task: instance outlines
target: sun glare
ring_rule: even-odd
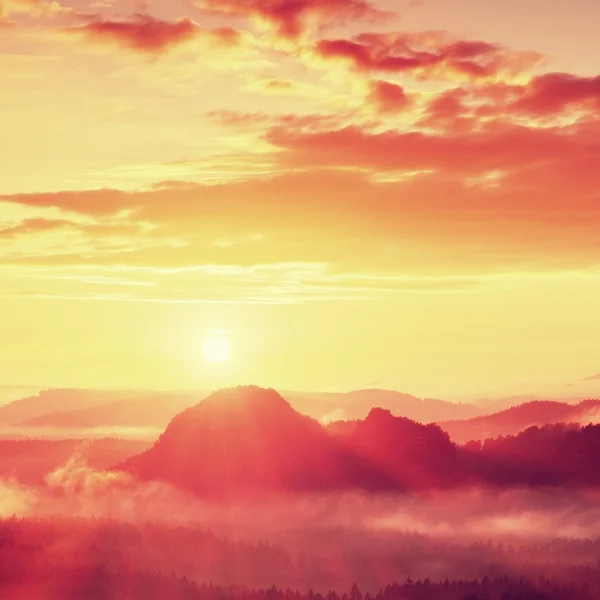
[[[231,346],[228,340],[222,336],[211,336],[205,340],[202,346],[202,354],[206,361],[213,363],[221,363],[229,360],[231,353]]]

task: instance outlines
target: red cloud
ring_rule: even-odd
[[[380,113],[392,113],[401,111],[407,108],[410,104],[410,100],[402,86],[381,80],[378,80],[371,83],[371,91],[369,99]]]
[[[340,39],[318,41],[315,47],[317,55],[326,59],[344,59],[350,62],[355,69],[367,72],[390,72],[394,73],[413,72],[420,74],[432,74],[437,70],[449,75],[462,76],[473,79],[497,76],[507,71],[517,72],[530,67],[540,60],[540,56],[534,53],[509,51],[501,46],[480,41],[462,41],[448,42],[443,34],[426,32],[418,34],[404,33],[376,34],[362,34],[350,40]]]
[[[237,41],[239,34],[231,29],[225,28],[208,31],[201,28],[188,18],[184,18],[173,22],[161,20],[148,15],[139,14],[128,20],[116,21],[95,19],[83,26],[69,30],[83,35],[92,41],[109,42],[118,44],[125,48],[148,53],[160,53],[187,42],[202,35],[208,35],[215,41],[230,45],[234,45]]]
[[[467,91],[462,88],[456,88],[443,92],[437,96],[428,104],[424,118],[420,121],[420,125],[436,129],[458,131],[466,129],[470,129],[475,121],[470,117],[468,107],[463,103],[468,97]]]
[[[559,113],[571,108],[581,108],[588,107],[600,112],[600,76],[587,78],[565,73],[549,73],[533,78],[524,89],[522,96],[511,106],[513,110],[529,114],[544,116]]]
[[[441,95],[430,104],[426,124],[442,125],[454,127],[470,115],[474,124],[478,118],[491,118],[509,120],[515,117],[528,117],[532,119],[551,119],[555,117],[567,116],[587,119],[596,117],[600,111],[600,76],[592,77],[585,77],[564,73],[548,73],[531,78],[527,84],[522,85],[499,83],[482,85],[468,91],[460,88]],[[440,118],[440,108],[443,114],[444,124]],[[460,96],[462,108],[457,102]]]
[[[198,5],[209,12],[224,15],[246,17],[257,17],[273,25],[281,36],[289,38],[298,37],[306,28],[311,20],[316,20],[319,27],[339,24],[354,20],[375,19],[391,15],[375,8],[369,3],[364,0],[197,0]]]
[[[353,267],[367,266],[381,272],[462,273],[511,268],[545,270],[598,266],[597,238],[600,233],[599,205],[594,195],[600,183],[600,173],[590,168],[592,159],[572,158],[539,163],[532,174],[531,164],[503,180],[500,187],[472,186],[438,172],[398,181],[372,182],[366,173],[318,168],[232,183],[205,186],[190,184],[124,194],[108,190],[78,193],[77,209],[84,213],[121,202],[121,209],[139,209],[126,222],[148,221],[159,226],[152,234],[152,246],[142,234],[123,250],[94,243],[99,240],[97,231],[86,232],[94,244],[94,253],[82,253],[65,245],[59,252],[10,258],[11,262],[27,262],[37,264],[85,264],[179,266],[206,264],[255,264],[271,262],[330,262]],[[74,209],[75,194],[33,194],[8,200],[25,205],[52,205]],[[242,237],[258,232],[264,235],[264,242],[241,248],[212,245],[216,232],[225,232],[232,237]],[[583,172],[587,177],[585,184],[572,185]],[[169,242],[175,237],[183,243],[174,245]],[[391,155],[398,150],[392,146],[387,152]]]
[[[558,129],[541,129],[504,125],[499,125],[490,129],[464,134],[431,135],[420,132],[406,132],[391,130],[380,133],[374,133],[354,126],[328,131],[296,131],[287,127],[273,127],[265,136],[268,142],[284,150],[280,159],[291,166],[311,168],[320,167],[373,169],[378,170],[434,170],[450,172],[462,176],[471,176],[494,170],[507,170],[542,161],[558,160],[568,156],[583,156],[600,152],[600,143],[589,140],[586,135],[580,137],[565,135]]]

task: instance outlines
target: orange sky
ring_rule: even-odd
[[[600,91],[599,1],[502,0],[404,0],[179,0],[167,3],[139,0],[0,0],[0,385],[204,388],[240,382],[299,389],[390,387],[421,395],[452,397],[535,391],[571,394],[573,382],[600,371]],[[218,367],[203,362],[201,342],[213,331],[223,331],[233,345],[232,361]]]

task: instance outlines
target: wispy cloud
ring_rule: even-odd
[[[400,293],[426,293],[467,291],[480,289],[482,282],[474,278],[454,277],[415,277],[341,272],[326,264],[314,263],[274,263],[249,266],[235,265],[201,265],[184,268],[86,267],[61,267],[39,271],[32,269],[14,274],[14,281],[35,282],[29,287],[25,285],[0,290],[0,296],[154,302],[181,303],[263,303],[268,304],[372,300]]]

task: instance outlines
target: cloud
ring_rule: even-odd
[[[259,91],[261,94],[279,96],[296,95],[298,92],[298,85],[293,80],[287,79],[265,78],[259,78],[252,82],[249,88],[255,91]]]
[[[70,7],[66,6],[54,0],[4,0],[4,3],[0,2],[0,27],[3,16],[7,19],[7,14],[27,15],[39,18],[44,17],[50,17],[58,15],[65,15],[74,14],[75,11]]]
[[[392,14],[380,10],[364,0],[196,0],[196,5],[208,13],[224,16],[250,18],[257,19],[275,28],[278,35],[284,38],[293,39],[298,37],[313,25],[319,28],[342,24],[352,21],[380,20],[384,18],[390,18]]]
[[[0,481],[0,515],[4,517],[36,518],[55,517],[109,519],[114,522],[176,526],[194,524],[222,534],[240,531],[249,539],[290,541],[302,548],[307,542],[316,549],[323,544],[324,552],[340,552],[335,544],[347,543],[350,534],[356,535],[361,547],[371,548],[382,544],[381,534],[404,532],[428,536],[456,543],[493,537],[496,541],[510,540],[514,543],[535,543],[541,540],[561,538],[589,538],[600,534],[600,515],[597,492],[593,490],[529,489],[488,490],[475,489],[447,492],[366,495],[360,493],[312,494],[264,498],[261,503],[237,502],[224,508],[221,504],[208,502],[161,482],[140,482],[124,472],[93,469],[76,453],[66,463],[47,475],[44,486],[30,487],[11,480]],[[395,536],[400,544],[385,549],[386,554],[404,546],[406,536]],[[345,533],[341,538],[331,536],[333,529]]]
[[[314,51],[316,56],[328,60],[344,60],[357,71],[371,73],[382,73],[413,74],[421,77],[445,79],[456,78],[470,80],[487,79],[520,75],[540,62],[542,57],[535,53],[510,50],[502,46],[481,41],[458,40],[454,41],[450,40],[447,34],[439,32],[424,32],[420,33],[364,33],[349,39],[322,39],[315,43]]]
[[[593,381],[600,380],[600,373],[598,373],[596,374],[582,379],[582,381]]]
[[[0,481],[1,515],[18,518],[10,523],[10,534],[17,548],[35,548],[34,572],[52,574],[51,587],[39,587],[51,598],[65,556],[77,556],[77,578],[65,577],[71,591],[74,582],[84,582],[82,597],[101,574],[127,565],[129,572],[178,573],[192,581],[211,581],[227,586],[234,575],[256,589],[266,589],[275,580],[283,590],[291,581],[294,587],[328,590],[358,582],[362,590],[374,594],[389,582],[410,577],[415,581],[461,579],[463,592],[472,588],[470,582],[487,574],[492,580],[495,573],[509,574],[513,581],[538,578],[551,571],[558,580],[594,572],[598,558],[593,538],[600,532],[598,494],[592,490],[465,490],[461,492],[365,495],[358,492],[264,497],[258,502],[211,503],[159,482],[139,482],[125,475],[92,469],[75,456],[49,476],[44,486],[28,487],[9,481]],[[574,590],[564,587],[565,598]],[[572,557],[565,566],[564,555]]]
[[[575,110],[584,109],[597,113],[600,108],[600,76],[592,77],[582,77],[566,73],[548,73],[534,78],[523,88],[523,94],[510,106],[513,111],[535,116],[546,116],[564,112],[569,109]]]
[[[32,206],[40,208],[55,207],[65,211],[83,214],[91,216],[100,216],[115,215],[124,208],[135,209],[131,205],[135,205],[135,197],[119,190],[92,190],[88,191],[47,193],[37,194],[21,194],[0,196],[0,201],[3,201],[25,206]]]
[[[33,490],[21,485],[20,483],[14,480],[0,480],[0,518],[9,518],[16,514],[25,515],[32,511],[36,500],[36,495]]]
[[[350,126],[334,130],[306,132],[275,126],[265,134],[266,141],[285,152],[281,156],[282,162],[299,167],[350,167],[379,170],[420,170],[431,169],[463,175],[469,175],[494,170],[505,170],[545,161],[553,161],[568,157],[594,155],[600,152],[600,144],[584,136],[577,137],[556,129],[541,129],[507,125],[470,133],[440,136],[416,131],[407,132],[391,129],[381,132],[374,132],[358,126]]]
[[[134,523],[151,521],[177,523],[188,522],[203,515],[203,506],[200,501],[161,483],[140,484],[124,473],[93,469],[76,453],[63,465],[47,475],[44,487],[27,487],[15,481],[0,481],[0,516],[38,517],[53,516],[88,518],[107,518]],[[181,509],[173,519],[173,512],[163,510],[174,503]],[[165,520],[161,515],[172,515]]]
[[[205,30],[201,28],[189,18],[182,18],[175,21],[166,21],[144,14],[138,14],[126,20],[103,20],[99,18],[93,18],[84,25],[69,29],[69,33],[80,35],[93,42],[116,44],[127,49],[150,54],[159,54],[180,46],[200,37],[225,46],[233,46],[237,44],[239,35],[236,31],[228,28]]]
[[[339,126],[345,122],[346,115],[342,113],[314,114],[299,115],[290,113],[275,117],[269,114],[259,112],[249,113],[237,111],[228,111],[218,110],[209,112],[207,117],[221,125],[237,129],[253,129],[262,132],[274,125],[278,125],[282,127],[288,127],[295,130],[320,130]]]
[[[162,182],[153,189],[126,192],[107,190],[5,196],[4,200],[33,210],[54,208],[63,214],[91,220],[98,225],[148,223],[135,237],[124,232],[121,239],[105,239],[93,228],[78,230],[80,238],[55,238],[46,246],[35,240],[25,247],[25,235],[13,239],[10,253],[0,246],[2,264],[39,265],[75,265],[186,266],[204,264],[254,264],[310,262],[340,265],[349,272],[437,273],[460,275],[507,269],[520,272],[580,270],[598,265],[597,237],[600,233],[597,192],[600,183],[594,137],[588,129],[570,134],[552,129],[502,128],[451,135],[375,131],[357,128],[328,129],[329,120],[289,119],[265,133],[273,147],[271,156],[272,170],[260,176],[208,185],[195,182]],[[260,241],[223,245],[222,240],[251,240],[257,234]],[[22,283],[13,282],[9,287],[22,290]],[[252,128],[258,119],[248,118]]]
[[[351,272],[334,268],[324,263],[271,263],[248,266],[231,264],[196,265],[185,268],[103,267],[55,267],[51,269],[31,268],[20,276],[20,280],[30,286],[29,290],[10,289],[0,290],[0,296],[61,298],[67,299],[178,303],[288,304],[375,299],[397,293],[450,293],[460,291],[478,291],[485,283],[469,277],[441,277],[398,276],[384,273]]]
[[[410,100],[403,87],[396,84],[381,80],[376,80],[371,83],[371,90],[369,96],[369,100],[374,106],[379,113],[396,113],[405,110],[410,106]]]
[[[52,219],[39,218],[35,219],[24,219],[21,223],[7,227],[0,228],[0,238],[11,238],[19,235],[33,233],[63,228],[71,225],[72,223],[65,219]]]
[[[85,223],[64,219],[31,218],[23,220],[19,223],[0,229],[0,239],[14,239],[20,236],[43,234],[44,233],[63,230],[69,230],[98,237],[111,236],[130,236],[135,235],[143,231],[143,227],[138,224],[123,221],[119,222],[96,223],[90,222]]]
[[[282,263],[324,263],[349,273],[438,274],[458,276],[501,270],[517,272],[568,272],[595,268],[599,263],[596,247],[600,228],[599,188],[600,128],[592,121],[560,126],[538,126],[495,119],[474,125],[468,89],[457,87],[438,94],[425,104],[388,80],[376,80],[368,87],[371,123],[349,112],[271,115],[258,112],[238,113],[223,110],[210,113],[211,125],[224,127],[224,136],[242,135],[245,148],[212,156],[141,166],[147,188],[125,192],[117,189],[9,195],[0,198],[8,206],[29,208],[28,215],[0,225],[4,241],[0,248],[1,262],[14,265],[108,266],[113,265],[182,267],[203,264],[244,265]],[[394,124],[373,118],[373,105],[381,111],[401,106],[406,94],[414,105],[394,117]],[[421,130],[396,123],[414,107],[421,119]],[[8,288],[22,291],[22,281],[12,281]],[[304,298],[321,294],[303,287]]]
[[[471,129],[474,124],[469,112],[469,108],[464,104],[469,95],[463,88],[455,88],[438,94],[426,105],[425,114],[419,124],[423,127],[456,131],[462,128]]]
[[[566,73],[548,73],[532,77],[525,83],[486,82],[471,88],[457,88],[443,92],[433,98],[428,107],[428,118],[420,124],[427,125],[435,124],[450,129],[462,126],[478,127],[487,120],[518,123],[530,127],[535,124],[563,126],[567,123],[592,123],[596,118],[600,105],[600,77],[582,77]]]

